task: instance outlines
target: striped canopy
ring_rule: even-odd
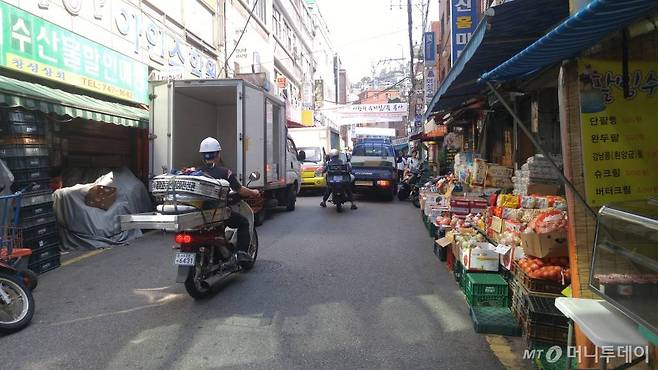
[[[47,113],[53,113],[60,116],[86,119],[132,127],[144,128],[148,126],[149,111],[117,103],[109,102],[83,95],[75,94],[34,83],[18,80],[0,75],[0,105],[5,105],[11,107],[21,107],[31,110],[37,110]]]

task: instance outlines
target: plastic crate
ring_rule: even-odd
[[[466,273],[464,280],[464,291],[469,305],[474,306],[505,307],[509,307],[508,284],[499,274],[473,273]]]
[[[0,135],[45,135],[45,124],[37,122],[19,121],[21,122],[15,121],[17,122],[10,122],[0,126]]]
[[[50,179],[49,168],[29,168],[31,169],[20,170],[16,170],[12,171],[12,175],[13,174],[16,182],[27,182]]]
[[[26,220],[35,217],[44,216],[53,214],[53,206],[52,202],[50,203],[45,203],[39,204],[32,206],[22,207],[20,211],[19,218],[21,223]]]
[[[36,205],[40,205],[46,203],[53,203],[52,193],[51,189],[46,191],[38,192],[29,194],[22,197],[21,204],[22,207],[27,207]]]
[[[33,250],[50,246],[55,244],[59,244],[59,238],[57,230],[52,230],[52,232],[44,235],[29,239],[23,239],[23,245],[25,248],[29,248]]]
[[[45,236],[53,234],[57,232],[57,226],[55,221],[52,221],[48,223],[43,223],[23,229],[23,237],[24,243],[26,246],[28,241],[45,237]]]
[[[0,138],[0,145],[27,145],[38,144],[43,145],[47,144],[46,136],[32,135],[5,135]]]
[[[45,191],[52,191],[51,186],[50,188],[51,182],[48,178],[44,180],[39,180],[23,182],[16,182],[11,186],[12,190],[17,191],[21,190],[25,188],[30,185],[32,185],[29,190],[25,192],[23,196],[27,196],[28,195],[37,193],[41,193]]]
[[[463,281],[464,271],[463,266],[460,261],[456,260],[454,266],[453,273],[455,280],[461,288],[462,284],[463,286]]]
[[[0,158],[17,157],[23,157],[46,156],[49,154],[47,145],[31,144],[26,145],[0,145]]]
[[[18,170],[35,169],[40,168],[49,167],[50,163],[50,160],[48,156],[41,157],[11,157],[4,160],[9,168],[13,171]]]
[[[528,319],[531,321],[544,324],[549,326],[568,327],[569,319],[560,311],[555,306],[555,298],[550,298],[534,296],[528,296],[529,302]]]
[[[45,247],[33,250],[29,260],[29,264],[34,264],[42,262],[54,257],[60,256],[59,244],[53,244],[55,245],[45,246]]]
[[[60,256],[59,254],[55,256],[45,260],[34,263],[28,265],[28,268],[38,274],[41,274],[54,269],[60,266]]]
[[[521,330],[510,309],[506,307],[472,307],[470,309],[470,315],[474,325],[475,332],[483,334],[494,334],[508,336],[521,336]]]
[[[520,267],[517,260],[514,263],[513,273],[515,277],[520,283],[529,293],[534,295],[547,294],[561,296],[561,292],[569,285],[563,285],[555,281],[536,279],[530,278]]]
[[[438,245],[434,240],[433,242],[433,249],[434,253],[440,261],[445,262],[447,259],[448,252],[449,252],[447,247],[442,247]]]
[[[539,341],[547,343],[559,344],[566,345],[568,337],[568,326],[566,327],[543,325],[543,323],[536,322],[528,319],[525,323],[524,332],[524,336],[527,342],[535,341]]]

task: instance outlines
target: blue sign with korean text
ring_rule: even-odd
[[[435,64],[436,56],[436,47],[435,36],[434,32],[425,32],[423,37],[424,43],[424,61],[426,66],[431,66]]]
[[[477,2],[474,0],[451,0],[451,65],[455,65],[454,64],[467,44],[470,40],[477,25]]]

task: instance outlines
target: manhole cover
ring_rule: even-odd
[[[268,273],[280,270],[283,266],[281,263],[275,261],[267,260],[257,260],[254,268],[254,272],[259,273]]]

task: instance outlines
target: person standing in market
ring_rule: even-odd
[[[405,153],[405,155],[400,155],[397,160],[397,165],[396,163],[397,171],[398,181],[402,181],[406,168],[407,170],[408,162],[408,157]]]

